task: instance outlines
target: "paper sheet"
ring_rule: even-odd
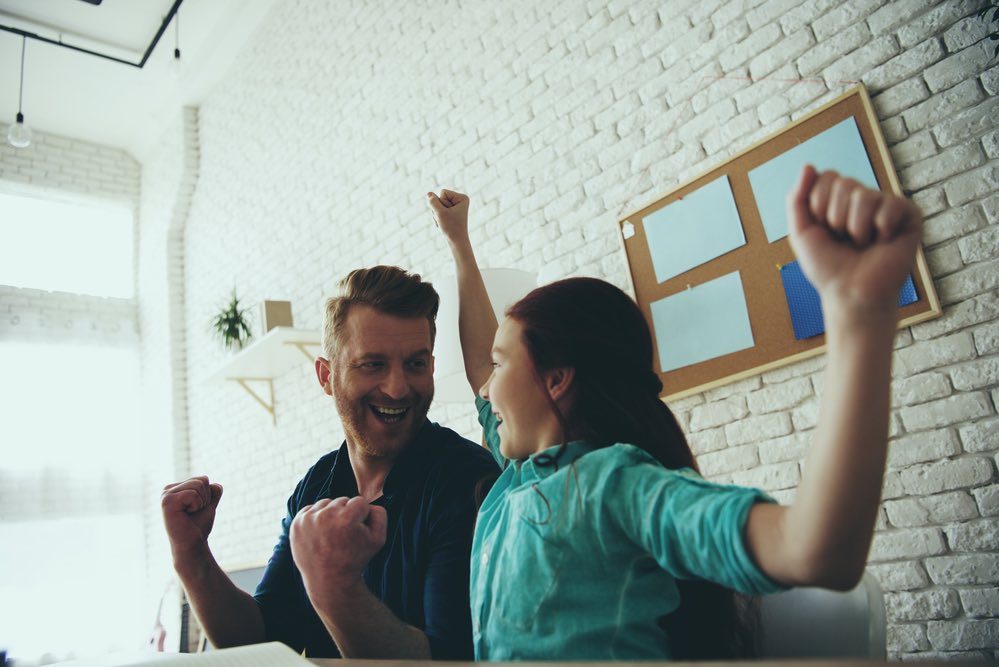
[[[740,273],[734,272],[650,304],[658,349],[661,369],[665,372],[741,350],[753,347],[755,343],[752,333]]]
[[[877,189],[878,184],[855,119],[850,117],[772,159],[749,172],[749,178],[760,216],[769,242],[773,243],[788,234],[785,204],[786,195],[796,183],[802,167],[809,163],[819,171],[834,170],[845,176],[851,177],[867,187]]]
[[[705,185],[643,218],[643,223],[657,281],[660,283],[733,250],[745,244],[745,237],[732,191],[726,175]]]
[[[95,658],[59,663],[61,667],[142,667],[148,665],[179,665],[189,667],[312,667],[312,663],[281,642],[271,642],[193,654],[170,654],[150,652],[141,653],[116,654]]]

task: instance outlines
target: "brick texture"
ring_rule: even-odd
[[[285,499],[306,468],[343,438],[334,407],[315,387],[308,363],[275,379],[276,423],[237,386],[205,384],[203,378],[227,359],[209,333],[206,322],[234,285],[249,303],[278,298],[292,301],[296,326],[319,329],[321,301],[341,275],[358,266],[393,262],[439,280],[451,271],[449,253],[426,212],[422,192],[450,186],[473,194],[472,235],[484,264],[534,270],[542,281],[584,274],[628,286],[627,266],[615,230],[618,217],[716,164],[862,80],[868,86],[904,188],[927,212],[924,241],[945,314],[903,332],[895,355],[891,446],[882,517],[870,554],[871,568],[892,595],[888,653],[896,659],[995,657],[996,619],[985,613],[999,578],[987,522],[999,515],[996,479],[999,328],[999,270],[994,227],[999,221],[999,162],[994,120],[999,68],[982,54],[991,44],[975,21],[981,0],[772,0],[745,3],[705,2],[517,3],[516,7],[465,2],[443,18],[418,5],[378,2],[346,7],[316,0],[297,0],[283,5],[198,110],[181,113],[141,170],[139,330],[155,403],[149,425],[169,473],[206,473],[227,485],[212,544],[223,564],[263,562],[273,544]],[[824,356],[684,400],[673,406],[711,478],[762,487],[791,499],[817,422]],[[78,168],[44,167],[0,146],[0,179],[77,191],[89,189]],[[477,440],[470,406],[439,404],[430,416]],[[110,196],[135,198],[140,178],[135,164],[98,185]],[[56,156],[89,151],[76,139],[42,138],[37,147]],[[128,157],[93,149],[94,158],[128,162]],[[151,555],[151,571],[162,576],[165,564]]]

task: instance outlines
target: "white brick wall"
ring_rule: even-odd
[[[0,285],[0,340],[43,341],[59,342],[68,340],[99,344],[134,345],[138,342],[135,301],[131,299],[96,297]]]
[[[614,234],[617,217],[721,161],[861,80],[869,87],[905,188],[927,212],[925,246],[946,311],[943,317],[902,332],[896,356],[891,458],[885,485],[885,510],[871,553],[871,570],[882,582],[890,615],[889,652],[893,658],[994,658],[999,639],[994,518],[999,512],[996,477],[999,334],[999,253],[996,241],[999,180],[995,120],[998,71],[975,15],[983,0],[791,0],[631,2],[366,3],[363,7],[299,0],[286,2],[197,114],[200,167],[183,238],[184,314],[156,320],[187,344],[174,360],[185,374],[191,471],[207,473],[227,486],[213,540],[223,564],[264,560],[274,541],[285,498],[306,467],[343,437],[332,405],[317,389],[307,364],[274,380],[278,424],[237,387],[203,383],[225,357],[206,325],[234,285],[249,304],[267,298],[292,300],[297,325],[318,328],[322,298],[348,269],[376,263],[396,263],[437,278],[450,272],[450,258],[425,209],[423,192],[446,185],[472,193],[473,238],[486,264],[536,270],[543,280],[590,274],[626,286],[626,264]],[[709,475],[719,479],[760,485],[784,500],[792,496],[815,420],[823,357],[678,402],[674,407]],[[436,406],[431,416],[475,438],[470,406]],[[176,132],[164,141],[178,151]]]
[[[75,193],[99,199],[125,203],[134,207],[138,199],[140,170],[137,162],[124,151],[87,142],[35,131],[30,147],[23,149],[15,149],[5,142],[0,142],[0,181],[61,193]],[[0,123],[0,131],[5,138],[8,125]]]

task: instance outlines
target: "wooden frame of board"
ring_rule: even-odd
[[[866,89],[860,85],[708,171],[683,184],[648,205],[619,220],[618,231],[622,237],[634,294],[653,332],[656,345],[655,369],[664,385],[663,400],[674,400],[820,354],[825,348],[825,335],[796,341],[780,275],[780,267],[795,259],[787,237],[769,243],[749,179],[750,171],[850,117],[854,118],[880,189],[902,195],[901,187]],[[653,302],[736,271],[741,277],[753,338],[753,347],[662,373],[651,308]],[[744,245],[660,283],[656,275],[642,219],[723,176],[727,175],[745,237]],[[941,308],[920,244],[912,276],[918,300],[900,309],[900,328],[940,316]]]

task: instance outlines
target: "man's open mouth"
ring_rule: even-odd
[[[393,408],[381,406],[371,405],[370,408],[373,414],[381,421],[385,423],[395,423],[404,419],[409,410],[409,407],[399,408]]]

